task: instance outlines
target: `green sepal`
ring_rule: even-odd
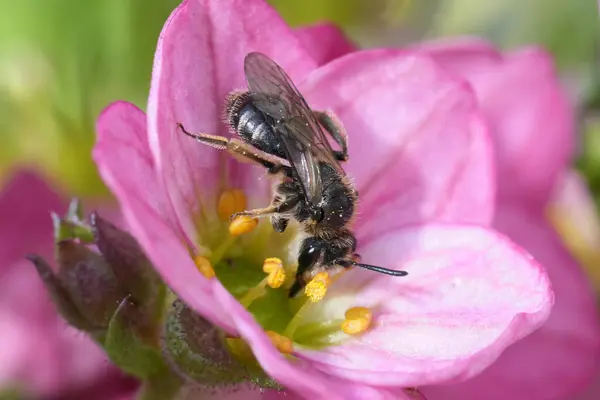
[[[111,361],[122,370],[141,379],[147,379],[157,376],[162,371],[166,370],[166,367],[157,348],[148,344],[148,339],[144,340],[139,333],[144,328],[139,323],[139,310],[137,305],[132,302],[129,297],[122,300],[110,321],[106,334],[104,342],[104,348]]]

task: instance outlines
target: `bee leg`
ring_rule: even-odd
[[[325,130],[335,141],[341,148],[341,151],[334,151],[336,158],[340,161],[348,161],[348,143],[347,134],[341,123],[334,114],[329,112],[317,111],[313,111],[313,114],[318,121]]]
[[[187,131],[181,123],[177,123],[178,128],[184,133],[197,141],[217,149],[227,151],[237,158],[243,161],[247,161],[259,164],[270,170],[278,171],[284,167],[290,167],[289,161],[268,153],[264,152],[245,142],[234,138],[230,139],[222,136],[199,133],[192,133]]]
[[[257,217],[268,216],[275,214],[286,213],[292,210],[299,202],[299,198],[295,196],[289,197],[280,203],[272,203],[269,207],[263,208],[244,211],[232,214],[231,219],[241,216]]]

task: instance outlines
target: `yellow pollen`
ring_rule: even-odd
[[[268,274],[267,279],[267,285],[273,288],[278,288],[282,286],[286,278],[286,274],[281,260],[277,258],[267,258],[264,262],[263,267],[263,271]]]
[[[229,226],[229,231],[230,235],[234,236],[238,236],[252,232],[256,227],[258,223],[258,219],[247,216],[242,215],[238,216],[232,220]]]
[[[217,210],[219,218],[223,221],[228,221],[231,215],[237,212],[245,211],[247,204],[247,200],[245,195],[243,191],[239,190],[225,190],[221,195],[218,201]]]
[[[214,278],[215,276],[215,272],[210,261],[206,258],[202,256],[195,256],[194,261],[198,270],[208,279]]]
[[[308,298],[313,302],[317,302],[321,300],[325,296],[327,289],[330,285],[331,281],[328,273],[323,271],[316,274],[312,280],[306,285],[305,289],[305,293]]]
[[[269,337],[271,341],[278,351],[284,354],[289,354],[293,353],[293,344],[291,340],[287,337],[279,334],[273,331],[266,331],[266,333]]]
[[[372,313],[370,309],[365,307],[352,307],[346,311],[345,315],[345,319],[341,326],[342,331],[347,334],[352,335],[360,334],[364,332],[370,327],[372,320]]]

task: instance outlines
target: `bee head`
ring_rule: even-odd
[[[310,218],[313,223],[316,224],[320,223],[324,219],[325,213],[323,208],[319,206],[315,206],[310,208]]]

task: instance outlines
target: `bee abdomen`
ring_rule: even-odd
[[[240,135],[243,140],[251,144],[257,148],[268,153],[281,157],[286,157],[279,142],[274,133],[272,125],[274,122],[251,103],[248,93],[239,93],[232,96],[228,100],[226,110],[226,116],[227,122],[233,131]]]

